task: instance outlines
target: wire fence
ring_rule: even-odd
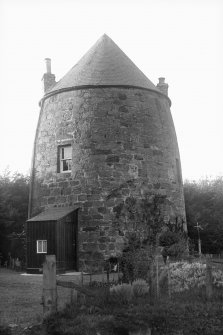
[[[205,293],[208,300],[212,297],[215,285],[221,290],[223,296],[223,260],[209,257],[194,258],[190,257],[185,259],[178,260],[168,259],[166,264],[160,256],[156,256],[150,263],[143,260],[142,264],[148,269],[146,280],[150,288],[150,295],[156,299],[166,296],[171,298],[173,294],[201,286],[205,289]],[[51,308],[51,304],[47,307],[47,301],[55,301],[56,307],[59,302],[57,301],[61,294],[67,296],[67,302],[77,301],[77,294],[83,296],[94,296],[95,292],[92,288],[98,288],[103,287],[108,288],[114,285],[121,284],[123,281],[124,275],[121,271],[122,266],[120,264],[115,268],[107,268],[106,271],[100,273],[92,272],[83,272],[77,273],[68,277],[64,276],[56,277],[56,263],[55,256],[51,255],[46,257],[46,263],[44,264],[43,283],[43,303],[45,312]],[[140,270],[138,273],[138,280],[140,277]]]

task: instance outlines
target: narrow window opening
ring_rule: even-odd
[[[65,172],[69,172],[71,171],[72,161],[72,149],[71,145],[67,145],[65,146],[61,146],[57,149],[59,149],[58,161],[59,159],[58,166],[58,172],[62,173]]]

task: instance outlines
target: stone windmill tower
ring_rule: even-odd
[[[147,223],[140,220],[136,213],[142,201],[152,199],[157,196],[166,200],[160,204],[160,215],[164,221],[185,221],[185,212],[179,152],[175,131],[170,111],[171,102],[168,96],[168,86],[161,77],[156,87],[107,35],[103,35],[96,43],[66,75],[57,84],[51,70],[50,59],[46,59],[47,63],[47,72],[43,77],[45,94],[41,101],[41,109],[35,139],[29,209],[30,219],[26,225],[31,227],[31,222],[47,221],[52,216],[58,222],[72,211],[79,211],[74,224],[76,228],[76,250],[80,267],[92,265],[99,266],[105,259],[119,254],[128,238],[128,233],[137,229],[144,238],[148,232]],[[57,231],[57,238],[53,237],[54,243],[59,243],[60,237]],[[44,249],[43,242],[39,245],[40,251]],[[40,237],[35,238],[41,242]],[[47,238],[41,240],[47,242]]]

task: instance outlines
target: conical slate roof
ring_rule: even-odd
[[[108,85],[116,86],[121,85],[141,87],[158,91],[155,85],[150,81],[113,41],[105,33],[92,47],[80,60],[51,90],[46,93],[48,93],[73,87],[85,86],[85,85],[89,86]]]

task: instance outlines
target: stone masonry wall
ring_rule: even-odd
[[[168,100],[155,92],[131,88],[92,88],[59,93],[46,99],[42,108],[37,135],[34,162],[35,171],[33,187],[32,216],[50,207],[55,207],[79,205],[79,255],[80,267],[87,268],[93,264],[95,268],[102,263],[103,259],[120,254],[129,232],[137,229],[137,222],[128,218],[119,220],[120,208],[127,204],[154,195],[166,196],[168,202],[162,206],[162,213],[164,221],[180,219],[185,220],[185,214],[179,152]],[[57,173],[57,159],[58,145],[72,144],[72,173]],[[141,230],[146,236],[146,227],[141,226]]]

